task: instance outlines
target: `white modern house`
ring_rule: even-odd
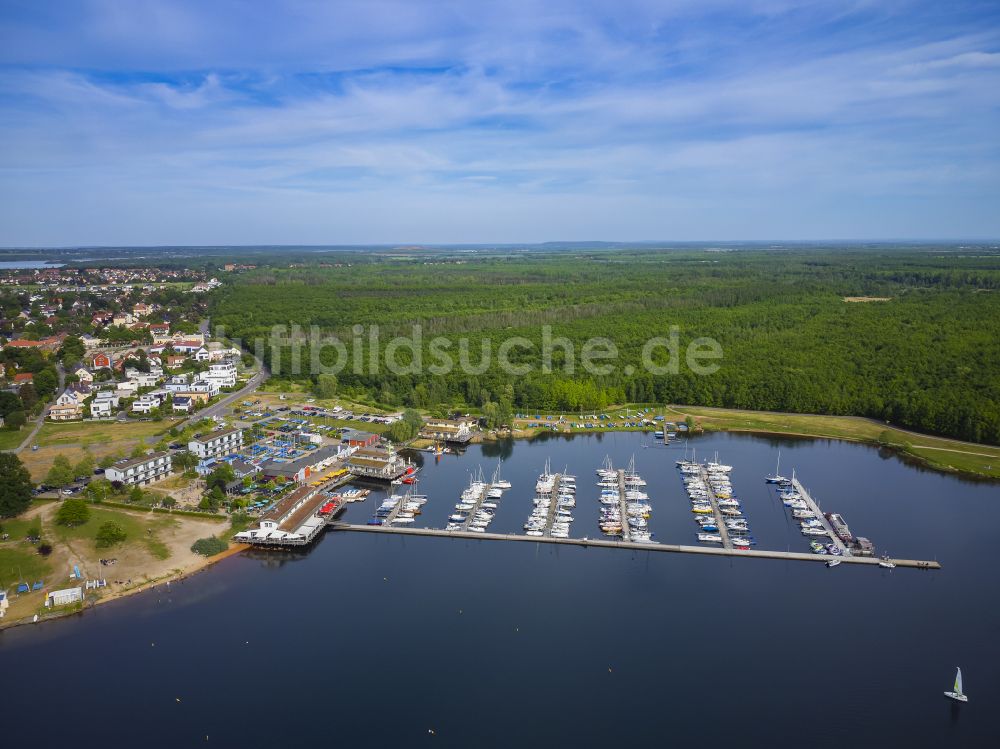
[[[188,390],[190,385],[190,376],[186,374],[178,374],[172,376],[164,383],[163,388],[170,392],[184,392]]]
[[[117,398],[105,397],[97,397],[90,403],[90,414],[92,418],[107,418],[112,416],[114,411],[117,407]]]
[[[172,469],[172,460],[170,452],[156,452],[136,458],[125,459],[118,461],[106,469],[105,476],[109,481],[132,485],[144,485],[169,475]]]
[[[241,450],[243,445],[243,428],[223,428],[204,434],[196,436],[188,444],[189,451],[201,460],[226,456]]]
[[[235,363],[229,361],[211,364],[208,371],[202,374],[202,379],[215,383],[220,387],[234,387],[237,381],[237,369]]]

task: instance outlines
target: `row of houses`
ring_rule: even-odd
[[[85,402],[92,396],[89,415],[93,418],[108,418],[119,409],[121,400],[135,398],[130,409],[135,414],[147,414],[155,409],[162,408],[169,398],[174,413],[190,413],[197,403],[206,403],[219,394],[223,388],[235,387],[237,380],[237,367],[233,361],[223,361],[208,365],[210,369],[195,376],[189,373],[172,375],[164,381],[163,370],[151,364],[149,373],[126,367],[125,372],[126,380],[104,386],[96,383],[92,373],[82,367],[75,372],[79,382],[71,385],[59,396],[49,410],[49,418],[57,422],[83,418]],[[140,396],[139,390],[153,388]]]

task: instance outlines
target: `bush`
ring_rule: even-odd
[[[37,551],[41,556],[49,556],[52,552],[52,546],[47,543],[42,543],[38,546]]]
[[[73,498],[64,501],[57,512],[56,517],[56,523],[62,525],[71,527],[82,525],[88,521],[90,517],[90,510],[85,500],[81,499]]]
[[[106,548],[122,542],[126,540],[127,535],[123,528],[116,522],[112,521],[108,521],[101,525],[96,536],[97,547]]]
[[[161,505],[166,508],[171,508],[175,507],[177,503],[176,499],[171,496],[166,496],[161,500]]]
[[[224,540],[213,536],[199,539],[190,547],[193,552],[207,557],[216,555],[224,551],[228,548],[228,543]]]

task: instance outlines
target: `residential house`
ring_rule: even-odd
[[[148,414],[154,409],[160,407],[160,400],[150,394],[145,394],[138,397],[133,403],[130,410],[134,413]]]
[[[172,401],[172,410],[176,413],[189,413],[193,410],[194,404],[191,397],[187,396],[175,395]]]
[[[135,396],[139,388],[138,384],[133,380],[128,380],[123,382],[117,383],[116,389],[120,397],[130,398]]]
[[[110,418],[119,406],[119,396],[113,391],[100,391],[90,403],[91,418]]]
[[[92,364],[92,368],[96,370],[97,369],[106,368],[111,369],[113,361],[110,355],[105,353],[98,353],[93,357]]]
[[[220,457],[232,454],[241,451],[243,444],[243,429],[235,427],[231,428],[221,428],[205,434],[196,436],[188,443],[188,450],[200,459]]]
[[[66,393],[62,393],[57,399],[54,404],[50,406],[48,415],[51,420],[56,421],[68,421],[82,418],[83,414],[82,401],[78,401]]]
[[[226,362],[214,363],[210,365],[209,370],[201,375],[202,379],[216,383],[220,388],[225,387],[235,387],[237,380],[237,369],[235,363],[228,361]]]
[[[109,481],[141,486],[169,475],[172,469],[172,460],[170,452],[156,452],[136,458],[125,459],[118,461],[106,469],[105,476]]]
[[[79,367],[72,373],[78,378],[79,382],[89,386],[95,381],[92,373],[84,367]]]

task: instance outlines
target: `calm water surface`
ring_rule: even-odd
[[[468,746],[685,746],[736,742],[741,746],[995,746],[994,707],[1000,703],[1000,613],[995,556],[1000,490],[996,484],[974,483],[908,466],[871,448],[837,442],[776,440],[737,435],[713,435],[691,441],[701,458],[715,455],[734,466],[733,482],[761,548],[807,550],[806,542],[763,482],[781,448],[783,474],[793,468],[826,509],[841,512],[854,530],[894,556],[941,560],[940,572],[823,566],[815,564],[473,541],[330,533],[302,554],[245,553],[183,582],[90,611],[70,619],[0,633],[0,664],[5,684],[4,745],[183,746]],[[490,530],[518,531],[528,514],[536,476],[547,459],[579,477],[573,536],[597,536],[595,471],[606,453],[623,466],[633,454],[655,507],[651,526],[659,541],[693,543],[695,528],[674,462],[683,449],[656,447],[648,435],[610,434],[471,447],[465,456],[427,457],[419,489],[430,496],[420,524],[441,527],[474,468],[490,473],[502,457],[502,476],[512,481]],[[943,698],[958,664],[963,666],[970,703],[960,707]],[[364,523],[380,497],[350,506],[346,519]],[[55,706],[58,718],[38,723],[39,710]]]

